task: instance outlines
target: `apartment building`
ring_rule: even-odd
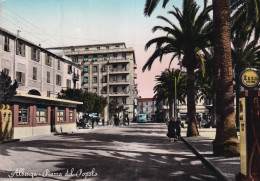
[[[86,45],[78,46],[60,47],[48,48],[48,50],[53,51],[62,50],[65,55],[71,58],[74,62],[79,64],[82,68],[81,87],[86,91],[93,92],[108,98],[108,101],[114,100],[119,104],[124,106],[124,113],[128,114],[129,119],[132,120],[134,116],[134,99],[137,93],[136,88],[135,80],[137,77],[135,70],[137,67],[135,59],[134,49],[126,47],[125,43],[111,43],[113,44],[108,44]]]
[[[19,36],[13,34],[2,28],[0,28],[0,55],[1,59],[0,64],[0,70],[4,70],[7,74],[8,73],[12,80],[17,80],[19,84],[19,88],[17,90],[18,93],[25,93],[36,94],[48,97],[56,97],[60,90],[68,87],[73,88],[80,88],[81,76],[81,68],[77,63],[73,62],[67,57],[63,56],[58,56],[47,50],[38,45],[36,45],[29,41]]]
[[[81,102],[65,100],[56,98],[58,93],[63,89],[68,87],[73,88],[80,88],[81,76],[81,67],[67,57],[58,56],[40,46],[29,41],[2,28],[0,28],[0,71],[4,71],[10,76],[12,81],[16,80],[19,85],[17,93],[9,103],[9,105],[2,106],[0,109],[0,113],[5,113],[6,116],[0,117],[0,140],[47,134],[54,132],[65,132],[75,130],[76,126],[77,105],[83,103]]]
[[[153,98],[139,98],[138,101],[137,108],[137,112],[138,114],[142,113],[146,113],[148,119],[155,119],[155,113],[157,109],[156,104],[156,100],[153,100]]]

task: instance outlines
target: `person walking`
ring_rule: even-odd
[[[179,118],[178,117],[175,125],[176,132],[176,136],[177,140],[180,140],[181,134],[181,122]]]
[[[169,142],[171,142],[171,138],[175,138],[175,123],[172,118],[171,120],[170,118],[170,121],[166,123],[168,123],[168,130],[167,135],[169,139]]]

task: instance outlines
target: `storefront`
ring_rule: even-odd
[[[33,136],[48,134],[55,132],[56,133],[70,132],[71,131],[76,130],[76,125],[77,111],[76,109],[78,104],[82,104],[82,102],[73,101],[61,99],[39,96],[32,95],[26,94],[17,94],[12,101],[12,105],[10,109],[12,110],[13,122],[13,131],[12,129],[13,134],[12,138],[14,139],[19,138]]]

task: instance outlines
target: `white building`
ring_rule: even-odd
[[[68,87],[73,88],[80,88],[81,76],[81,70],[80,66],[70,60],[69,58],[58,56],[47,50],[17,35],[15,35],[0,27],[0,70],[3,70],[8,73],[12,80],[17,80],[19,84],[17,91],[19,93],[27,93],[36,94],[49,97],[56,97],[59,92],[63,89]]]
[[[108,98],[107,99],[109,103],[112,100],[116,101],[119,105],[124,105],[124,111],[128,116],[131,121],[135,114],[135,110],[134,99],[136,96],[136,87],[135,80],[137,77],[135,70],[137,67],[135,58],[134,49],[126,47],[125,43],[111,43],[109,44],[86,45],[76,46],[58,47],[48,48],[48,50],[53,51],[63,51],[64,55],[69,56],[74,62],[80,64],[83,70],[82,73],[81,85],[84,90],[89,92],[93,92]]]

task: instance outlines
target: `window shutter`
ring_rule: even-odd
[[[45,64],[48,65],[48,54],[45,54]]]
[[[18,83],[19,81],[19,72],[16,71],[16,79]]]
[[[25,44],[22,44],[22,56],[25,56]]]
[[[18,56],[19,52],[19,41],[17,39],[16,44],[16,53]]]
[[[49,56],[49,65],[52,66],[52,58],[53,57]]]
[[[22,73],[22,84],[25,84],[25,73]]]
[[[36,58],[38,62],[39,60],[40,62],[40,50],[37,50]]]
[[[34,60],[34,49],[35,48],[31,47],[31,59]]]

